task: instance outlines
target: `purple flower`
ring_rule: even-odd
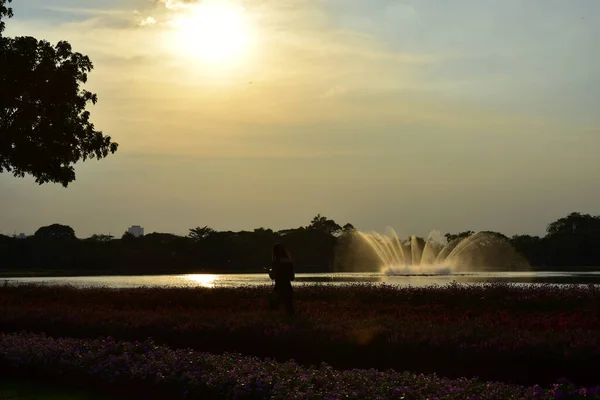
[[[162,387],[173,392],[172,398],[189,398],[201,393],[212,393],[215,397],[272,399],[293,396],[298,399],[381,399],[396,398],[437,400],[454,399],[482,400],[486,399],[558,399],[568,397],[563,388],[564,380],[546,390],[540,386],[525,387],[500,383],[482,382],[477,379],[462,379],[450,380],[433,375],[413,374],[403,372],[353,369],[345,371],[338,371],[325,364],[317,368],[305,368],[294,362],[281,363],[233,354],[214,355],[190,350],[174,350],[164,346],[158,346],[150,341],[142,343],[87,339],[55,339],[39,335],[0,334],[0,366],[9,368],[18,366],[35,367],[43,371],[49,376],[62,376],[75,379],[86,375],[100,383],[124,382],[132,380],[149,388]],[[600,399],[600,387],[577,388],[570,384],[569,394]]]

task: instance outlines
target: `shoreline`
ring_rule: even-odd
[[[133,277],[142,276],[174,276],[181,275],[204,274],[226,275],[247,274],[261,274],[265,271],[229,271],[225,272],[203,271],[195,271],[175,272],[171,271],[153,272],[129,272],[125,273],[98,271],[85,271],[81,272],[61,271],[45,271],[9,272],[0,270],[0,279],[17,278],[52,278],[57,277],[64,278],[87,277],[124,277],[129,276]]]
[[[166,276],[189,275],[197,274],[202,275],[258,275],[266,273],[263,269],[251,270],[244,269],[238,270],[218,271],[212,270],[200,270],[192,271],[188,270],[178,271],[167,270],[161,271],[133,272],[93,271],[95,270],[83,271],[73,271],[57,270],[37,271],[33,270],[17,271],[4,270],[0,269],[0,280],[12,278],[65,278],[88,277],[127,277],[150,276]],[[600,266],[574,266],[570,267],[533,267],[528,271],[515,271],[518,272],[583,272],[587,273],[594,272],[600,272]],[[378,273],[375,271],[332,271],[328,270],[316,271],[296,271],[297,274],[332,274],[355,273]],[[480,272],[512,272],[510,271],[477,271]],[[448,274],[460,276],[462,274]]]

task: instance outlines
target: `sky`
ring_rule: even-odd
[[[76,165],[77,180],[65,188],[57,184],[37,185],[31,177],[20,179],[6,173],[0,175],[0,234],[33,233],[41,226],[56,223],[71,225],[79,238],[101,233],[119,236],[131,225],[143,225],[146,231],[186,234],[190,228],[207,225],[219,230],[282,229],[306,225],[318,213],[363,230],[383,231],[389,225],[402,234],[426,235],[431,229],[446,232],[489,230],[510,234],[543,235],[547,224],[574,211],[600,215],[600,157],[600,56],[595,41],[600,35],[600,3],[596,0],[251,0],[54,0],[13,0],[14,18],[7,22],[6,36],[25,35],[51,41],[68,40],[75,50],[90,56],[95,67],[85,88],[98,94],[99,103],[90,108],[92,123],[121,146],[116,154]]]

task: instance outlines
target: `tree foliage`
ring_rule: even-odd
[[[86,83],[93,66],[89,57],[73,51],[71,45],[63,40],[54,45],[46,41],[30,37],[7,38],[1,35],[5,25],[1,18],[13,16],[6,0],[0,1],[0,172],[12,172],[14,176],[23,177],[28,173],[40,184],[51,182],[66,186],[75,179],[74,163],[92,158],[101,159],[117,151],[118,144],[111,141],[111,137],[95,129],[86,106],[97,103],[97,95],[80,87]]]
[[[86,240],[100,242],[108,242],[112,240],[114,240],[114,236],[110,235],[100,234],[95,234]]]
[[[582,234],[587,233],[600,232],[600,216],[592,216],[589,214],[583,214],[574,212],[565,217],[561,218],[547,226],[547,232],[549,235],[566,234]]]
[[[70,226],[58,224],[55,223],[51,225],[42,227],[37,230],[34,235],[36,238],[49,239],[76,239],[74,230]]]
[[[137,237],[130,232],[129,231],[125,231],[121,237],[121,241],[122,240],[130,242],[135,240],[136,238]]]
[[[307,229],[313,229],[331,235],[337,235],[342,231],[342,227],[332,220],[319,214],[313,218]]]
[[[448,233],[444,235],[447,241],[447,243],[450,243],[458,239],[463,239],[471,236],[476,232],[468,230],[470,231],[461,232],[457,234],[454,234]]]
[[[217,231],[207,226],[203,226],[205,227],[199,227],[191,229],[189,234],[188,237],[195,241],[198,241],[204,239],[210,235],[215,233]]]
[[[274,243],[283,242],[292,254],[298,272],[365,271],[379,271],[379,260],[350,223],[338,232],[335,221],[319,215],[308,225],[276,232],[266,228],[236,232],[215,230],[206,226],[191,229],[188,237],[165,233],[153,233],[137,238],[126,231],[120,239],[102,235],[95,235],[88,239],[78,240],[72,228],[64,225],[54,224],[38,229],[34,236],[23,239],[0,235],[0,251],[3,267],[15,270],[43,270],[64,269],[74,273],[92,271],[107,273],[192,273],[263,272],[262,268],[270,263],[271,250]],[[573,213],[548,225],[554,227],[545,237],[517,235],[509,239],[497,232],[479,232],[486,234],[473,236],[473,231],[445,235],[452,241],[447,246],[455,246],[457,238],[472,237],[471,247],[485,250],[501,263],[505,262],[506,248],[510,245],[533,266],[563,268],[600,265],[600,232],[596,224],[580,231],[568,229],[574,217],[578,222],[581,214]],[[414,245],[423,250],[426,239],[416,238]],[[404,245],[409,254],[413,243],[406,241]],[[584,217],[585,221],[599,221],[599,217]],[[332,228],[319,228],[319,221]],[[475,257],[480,251],[473,251]],[[480,260],[476,256],[472,262]]]
[[[1,18],[6,17],[11,18],[13,15],[12,9],[6,5],[12,1],[13,0],[0,0],[0,35],[1,35],[5,28],[5,22],[1,20],[3,19]]]

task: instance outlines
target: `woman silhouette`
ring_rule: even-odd
[[[268,271],[271,279],[275,281],[274,289],[269,297],[270,309],[276,309],[283,303],[289,316],[294,316],[293,299],[293,289],[291,283],[295,278],[294,267],[290,253],[286,249],[283,244],[279,243],[274,246],[272,252],[272,268]]]

